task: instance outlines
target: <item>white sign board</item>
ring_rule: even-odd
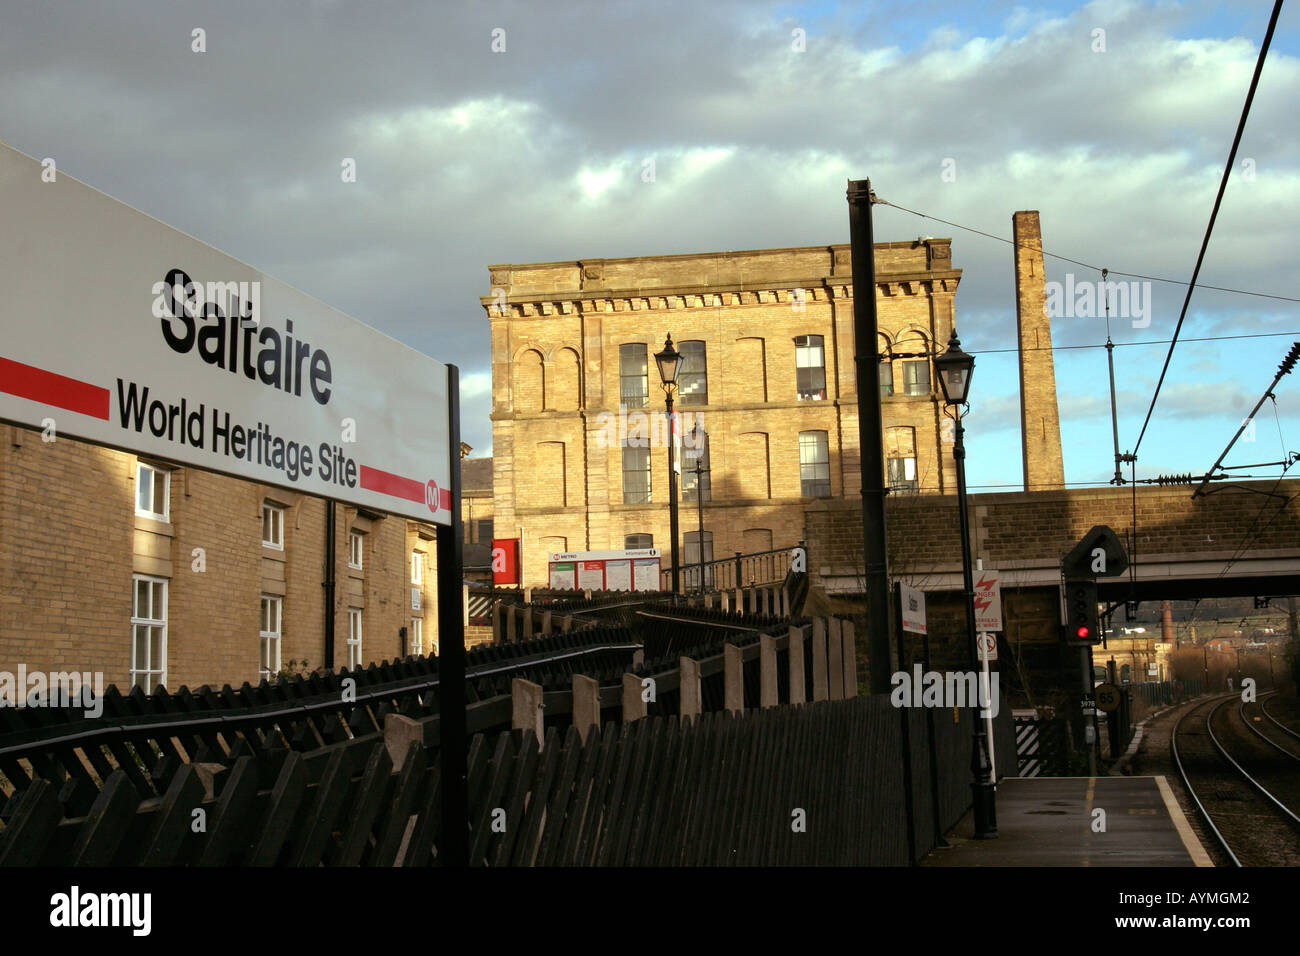
[[[579,561],[577,565],[577,589],[603,590],[604,585],[604,563],[597,561]]]
[[[924,593],[905,585],[900,585],[902,614],[902,624],[904,631],[925,635],[927,631]]]
[[[1000,577],[997,571],[987,569],[976,573],[974,581],[974,602],[977,631],[1002,631],[1004,627],[1000,594]]]
[[[635,591],[658,591],[660,586],[660,561],[656,559],[640,559],[634,561],[633,580]]]
[[[997,650],[997,639],[995,634],[987,633],[979,633],[977,636],[977,643],[979,658],[982,661],[995,661],[998,659]]]
[[[428,522],[450,524],[447,367],[275,279],[65,175],[44,182],[41,163],[0,143],[0,419],[86,441]]]
[[[561,562],[549,564],[549,588],[560,590],[576,590],[576,562]]]
[[[632,589],[632,565],[630,560],[607,560],[605,564],[605,589],[613,591],[628,591]]]

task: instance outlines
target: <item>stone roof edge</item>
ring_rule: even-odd
[[[540,269],[569,267],[577,268],[594,262],[609,263],[624,263],[690,260],[724,259],[741,256],[811,252],[841,251],[850,249],[850,243],[825,244],[794,247],[779,247],[699,253],[684,253],[647,256],[619,257],[593,257],[549,262],[501,263],[488,265],[488,270]],[[943,244],[952,242],[951,237],[926,237],[922,242],[915,239],[873,243],[876,249],[916,248],[926,243]]]
[[[729,294],[786,291],[798,288],[809,290],[853,285],[852,275],[826,275],[815,278],[793,278],[765,280],[757,283],[731,282],[712,284],[693,284],[681,286],[604,288],[560,290],[544,293],[535,292],[507,294],[505,301],[509,304],[616,299],[625,299],[725,293]],[[961,281],[962,269],[947,269],[876,274],[876,285],[886,287],[894,283],[950,280]],[[486,308],[498,300],[490,294],[479,296],[480,303]]]

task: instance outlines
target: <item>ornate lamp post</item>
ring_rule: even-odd
[[[954,457],[957,475],[957,488],[969,659],[972,672],[979,671],[976,633],[972,563],[969,547],[969,523],[964,462],[965,456],[961,408],[968,407],[967,397],[975,359],[960,348],[960,343],[954,328],[945,352],[935,358],[934,362],[946,405],[951,408],[955,426]],[[991,779],[987,740],[977,695],[972,711],[973,725],[971,764],[975,835],[976,839],[988,839],[997,837],[995,795]]]
[[[671,559],[671,586],[674,594],[680,593],[678,502],[676,477],[673,397],[682,360],[681,354],[674,348],[670,333],[666,338],[664,349],[654,355],[665,393],[669,428],[669,486]]]

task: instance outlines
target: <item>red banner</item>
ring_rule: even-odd
[[[520,581],[519,538],[492,538],[492,574],[493,586],[510,585],[520,585]]]

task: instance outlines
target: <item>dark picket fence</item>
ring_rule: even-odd
[[[170,694],[160,687],[153,695],[136,688],[123,695],[111,684],[103,694],[103,715],[92,718],[79,709],[44,707],[0,708],[0,821],[12,811],[4,796],[12,790],[25,790],[36,777],[67,788],[66,801],[75,813],[84,813],[98,792],[99,783],[121,769],[141,797],[161,795],[177,768],[186,763],[229,762],[243,744],[249,754],[259,751],[272,733],[282,737],[297,751],[306,752],[380,731],[389,712],[430,720],[430,738],[437,740],[439,670],[437,657],[414,657],[351,671],[343,670],[238,688],[184,688]],[[510,727],[509,685],[516,676],[549,685],[568,681],[575,672],[599,675],[608,684],[630,669],[639,647],[626,627],[607,626],[553,635],[517,645],[474,647],[467,654],[468,731],[487,732]]]
[[[482,865],[730,863],[906,863],[910,857],[902,760],[904,725],[911,762],[914,850],[922,855],[969,805],[970,710],[894,709],[886,697],[856,697],[852,623],[826,619],[796,624],[738,620],[698,608],[676,620],[676,633],[600,626],[470,652],[469,780],[474,862]],[[439,812],[436,662],[421,658],[357,672],[356,700],[345,700],[335,674],[235,691],[109,696],[99,721],[63,721],[44,707],[17,712],[28,725],[0,740],[0,844],[0,864],[426,865],[437,862]],[[999,771],[1014,774],[1015,741],[1008,710],[994,724]],[[682,717],[683,656],[694,660],[702,717]],[[596,680],[590,723],[576,728],[579,672]],[[640,696],[642,678],[653,678],[659,694],[648,704]],[[762,700],[773,706],[736,713],[731,708]],[[645,640],[660,652],[637,662]],[[535,705],[515,706],[528,693],[540,693]],[[802,672],[803,688],[791,687],[791,676]]]
[[[531,731],[474,736],[468,758],[471,864],[477,866],[582,865],[903,865],[910,855],[900,763],[902,719],[885,696],[875,696],[735,713],[715,712],[690,721],[660,717],[590,729],[585,742],[577,729],[547,731],[543,749]],[[229,767],[182,766],[159,797],[141,799],[122,769],[113,772],[84,815],[68,816],[54,784],[39,778],[16,797],[17,806],[0,837],[0,865],[317,865],[420,866],[437,864],[440,823],[437,753],[417,739],[375,734],[303,754],[272,738],[256,753],[240,753]],[[952,826],[969,804],[969,710],[962,709],[955,724],[947,711],[936,712],[940,828]],[[916,847],[919,855],[935,843],[924,711],[906,710],[911,740]]]

